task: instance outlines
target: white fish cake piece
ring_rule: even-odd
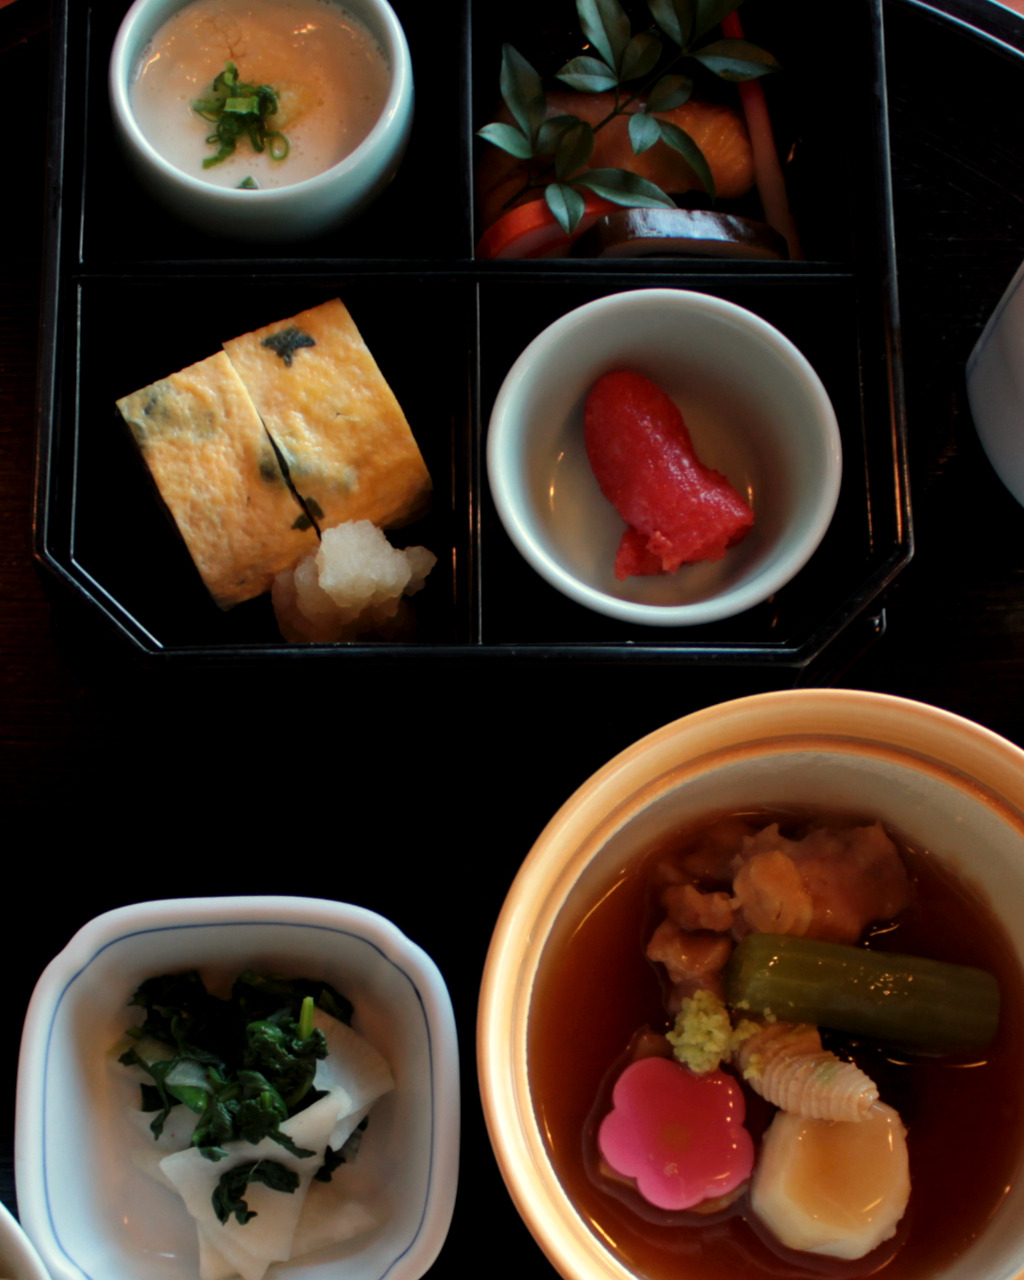
[[[316,1009],[313,1023],[323,1031],[327,1041],[328,1056],[319,1063],[315,1079],[315,1088],[343,1092],[351,1102],[348,1110],[340,1112],[330,1145],[337,1149],[336,1139],[346,1120],[353,1116],[358,1116],[351,1128],[360,1122],[377,1099],[394,1088],[395,1082],[389,1063],[379,1051],[351,1027]]]
[[[337,1175],[328,1183],[314,1181],[310,1186],[303,1207],[293,1245],[293,1257],[299,1257],[344,1243],[374,1230],[385,1221],[385,1214],[381,1209],[353,1196],[349,1188],[340,1182]]]
[[[155,1136],[151,1127],[156,1113],[143,1111],[140,1107],[140,1086],[152,1084],[152,1077],[140,1066],[122,1064],[118,1058],[123,1047],[132,1047],[150,1062],[165,1060],[174,1055],[170,1047],[148,1039],[139,1044],[134,1044],[126,1038],[108,1060],[118,1091],[132,1100],[125,1112],[126,1122],[135,1137],[131,1150],[132,1163],[149,1177],[167,1187],[172,1187],[158,1165],[165,1156],[189,1147],[197,1117],[186,1107],[180,1104],[172,1108],[164,1120],[160,1136]]]
[[[366,518],[383,528],[394,528],[415,518],[428,506],[431,479],[404,413],[342,301],[335,299],[226,342],[224,347],[285,460],[292,482],[323,528]]]
[[[753,1210],[781,1242],[790,1248],[845,1259],[859,1259],[893,1236],[908,1204],[910,1189],[909,1166],[905,1130],[898,1114],[885,1103],[875,1103],[865,1118],[857,1121],[824,1121],[779,1111],[766,1132],[750,1191]]]
[[[175,1188],[197,1225],[202,1280],[221,1280],[236,1273],[246,1280],[260,1280],[270,1263],[290,1259],[298,1249],[304,1252],[338,1243],[376,1227],[381,1217],[359,1201],[345,1201],[337,1186],[328,1194],[311,1181],[322,1163],[327,1146],[339,1149],[366,1115],[375,1100],[395,1086],[389,1064],[378,1051],[350,1027],[317,1010],[313,1018],[327,1038],[328,1056],[318,1063],[313,1086],[326,1095],[282,1124],[281,1129],[301,1148],[313,1150],[314,1156],[298,1158],[270,1138],[258,1144],[231,1143],[225,1160],[208,1162],[196,1149],[181,1150],[159,1161],[157,1176]],[[297,1173],[301,1182],[292,1195],[252,1182],[245,1192],[245,1201],[256,1216],[243,1225],[232,1218],[225,1224],[219,1223],[212,1206],[212,1194],[223,1173],[238,1164],[260,1159],[275,1160]],[[297,1243],[297,1235],[311,1187],[314,1191],[314,1204]]]
[[[339,1087],[281,1125],[281,1129],[301,1148],[313,1150],[313,1156],[298,1158],[269,1138],[257,1144],[230,1143],[227,1156],[216,1163],[205,1159],[195,1147],[172,1155],[161,1161],[161,1169],[182,1197],[191,1216],[203,1228],[207,1240],[248,1280],[259,1280],[256,1264],[264,1269],[273,1261],[287,1260],[291,1254],[292,1243],[308,1183],[323,1161],[323,1156],[340,1113],[351,1110],[351,1100]],[[276,1161],[299,1175],[299,1186],[293,1194],[279,1192],[258,1183],[249,1183],[244,1199],[256,1216],[243,1225],[233,1217],[225,1224],[219,1224],[212,1205],[212,1195],[223,1173],[240,1164],[263,1159]]]
[[[275,576],[317,545],[316,534],[285,478],[271,442],[250,397],[226,354],[222,351],[118,400],[117,405],[209,591],[223,609],[268,591]]]
[[[814,1025],[768,1022],[744,1037],[737,1047],[735,1057],[745,1079],[759,1095],[784,1111],[819,1120],[857,1121],[868,1115],[878,1098],[878,1090],[873,1081],[854,1063],[843,1061],[822,1046],[820,1031]]]
[[[200,1280],[224,1280],[240,1274],[237,1266],[233,1263],[217,1248],[216,1243],[212,1240],[210,1231],[204,1226],[197,1224],[197,1234],[200,1258]]]

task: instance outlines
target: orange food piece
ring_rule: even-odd
[[[566,256],[576,240],[593,225],[595,221],[614,207],[610,202],[590,194],[585,198],[584,213],[575,231],[567,236],[542,196],[511,208],[485,231],[476,248],[476,257],[482,259],[524,258],[557,258]]]
[[[692,137],[709,162],[719,199],[733,199],[746,193],[754,182],[752,150],[744,121],[739,113],[723,103],[692,100],[672,110],[658,113],[658,117],[677,125]],[[660,141],[639,156],[633,155],[626,116],[617,117],[596,133],[594,151],[588,165],[590,169],[613,168],[628,169],[674,195],[701,188],[694,173],[681,155]],[[481,155],[477,170],[477,185],[481,223],[486,227],[499,218],[506,208],[535,197],[537,190],[521,191],[529,174],[529,165],[488,144]],[[614,107],[613,93],[583,94],[566,89],[547,93],[547,117],[572,114],[596,126]],[[510,123],[511,117],[503,107],[497,118]]]

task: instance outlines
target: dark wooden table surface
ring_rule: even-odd
[[[891,692],[950,708],[1024,745],[1024,511],[1000,485],[979,448],[965,401],[963,365],[986,318],[1024,254],[1024,153],[1019,124],[1024,81],[1024,19],[983,0],[943,0],[943,12],[905,0],[885,3],[896,221],[916,555],[873,613],[807,673],[731,670],[727,675],[608,667],[363,667],[354,678],[342,667],[181,671],[141,665],[67,598],[49,595],[32,559],[36,344],[40,286],[48,21],[44,0],[17,0],[0,14],[0,60],[8,105],[18,103],[17,122],[5,131],[4,251],[0,259],[0,791],[6,823],[7,907],[0,1199],[15,1204],[11,1162],[17,1043],[24,1008],[40,969],[89,915],[124,902],[164,896],[287,891],[347,899],[387,914],[435,957],[449,981],[462,1034],[464,1086],[464,1176],[452,1232],[433,1275],[461,1274],[477,1261],[471,1221],[486,1206],[492,1235],[527,1267],[542,1261],[504,1194],[483,1133],[473,1070],[473,1026],[477,985],[491,925],[518,864],[547,818],[596,767],[648,730],[718,699],[804,681]]]

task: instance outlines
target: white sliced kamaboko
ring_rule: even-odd
[[[341,1089],[350,1099],[350,1108],[340,1113],[329,1144],[335,1151],[339,1149],[362,1120],[374,1102],[394,1087],[394,1079],[387,1060],[367,1041],[349,1026],[318,1010],[314,1013],[314,1026],[323,1031],[327,1041],[328,1055],[318,1065],[314,1083],[316,1089]]]
[[[315,1154],[299,1159],[270,1137],[254,1145],[240,1142],[227,1143],[227,1156],[216,1162],[206,1159],[197,1148],[191,1147],[161,1160],[160,1167],[184,1201],[189,1214],[205,1229],[205,1236],[233,1263],[244,1280],[258,1280],[270,1262],[287,1260],[291,1256],[292,1243],[308,1183],[323,1162],[324,1153],[340,1113],[351,1108],[344,1090],[334,1090],[279,1126],[300,1148],[311,1150]],[[221,1225],[213,1205],[213,1195],[223,1175],[239,1165],[260,1161],[274,1162],[295,1173],[300,1183],[293,1194],[283,1193],[257,1182],[250,1182],[244,1196],[249,1209],[255,1216],[242,1225],[233,1216]]]
[[[329,1214],[303,1211],[312,1180],[323,1164],[327,1147],[339,1150],[367,1115],[375,1100],[395,1086],[391,1070],[383,1056],[351,1028],[318,1010],[313,1020],[327,1038],[328,1055],[318,1063],[313,1088],[325,1095],[281,1124],[280,1129],[299,1148],[313,1151],[313,1156],[297,1157],[270,1137],[254,1145],[239,1141],[226,1144],[227,1157],[213,1163],[188,1144],[190,1125],[178,1128],[182,1149],[163,1156],[148,1172],[177,1191],[197,1226],[202,1280],[222,1280],[237,1273],[245,1280],[261,1280],[269,1264],[340,1242],[380,1225],[380,1213],[358,1200],[339,1213],[336,1203]],[[253,1216],[244,1225],[232,1217],[222,1225],[213,1207],[213,1194],[223,1174],[238,1165],[262,1160],[273,1161],[294,1172],[299,1182],[293,1194],[250,1181],[244,1198]],[[318,1183],[314,1203],[338,1199],[322,1192]],[[166,1152],[168,1138],[160,1143]],[[172,1116],[185,1109],[175,1108]]]
[[[818,1120],[779,1111],[767,1130],[752,1183],[751,1202],[754,1212],[787,1248],[850,1260],[861,1258],[894,1235],[909,1201],[910,1181],[905,1129],[897,1112],[884,1103],[875,1102],[863,1119],[852,1121]]]

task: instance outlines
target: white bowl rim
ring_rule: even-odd
[[[51,1280],[35,1248],[21,1225],[4,1204],[0,1203],[0,1235],[4,1243],[4,1265],[14,1267],[10,1280]]]
[[[391,921],[367,908],[327,899],[278,894],[166,899],[130,904],[107,911],[86,922],[45,968],[35,987],[26,1016],[19,1059],[16,1110],[15,1175],[19,1206],[31,1239],[42,1255],[54,1249],[54,1265],[65,1256],[51,1238],[43,1162],[35,1156],[43,1150],[43,1085],[47,1038],[45,1031],[62,993],[95,957],[115,943],[140,932],[262,923],[353,933],[405,974],[421,1003],[430,1044],[431,1078],[429,1094],[435,1116],[429,1183],[417,1234],[386,1272],[388,1280],[417,1280],[431,1267],[445,1242],[453,1214],[458,1179],[460,1116],[458,1040],[450,992],[434,960]]]
[[[627,795],[634,795],[680,764],[719,754],[727,742],[733,747],[767,741],[827,740],[881,744],[876,726],[886,726],[885,746],[959,774],[962,765],[943,764],[942,756],[923,754],[914,740],[914,730],[929,728],[939,735],[954,735],[974,766],[988,771],[987,785],[1002,799],[1004,787],[1019,794],[1019,808],[1005,803],[1024,831],[1024,751],[1001,736],[957,714],[915,700],[882,693],[839,689],[802,689],[754,694],[695,711],[663,726],[626,747],[580,785],[551,818],[524,859],[501,909],[484,965],[479,1002],[476,1043],[479,1085],[486,1124],[501,1175],[522,1218],[551,1263],[564,1277],[635,1280],[630,1271],[599,1246],[582,1220],[567,1225],[558,1208],[570,1205],[563,1191],[554,1205],[529,1173],[539,1161],[546,1169],[547,1186],[558,1184],[530,1103],[519,1086],[526,1077],[525,1057],[520,1058],[520,1042],[530,995],[515,958],[526,938],[542,950],[542,942],[534,937],[535,904],[551,888],[561,864],[547,853],[553,840],[576,849],[598,824],[586,812],[596,800],[598,814],[606,814]],[[681,755],[678,738],[706,734],[719,738],[718,746]],[[745,738],[744,729],[754,711],[768,711],[776,724]],[[508,994],[512,990],[515,1006],[510,1030]],[[1005,1280],[1024,1280],[1023,1270]],[[847,728],[835,728],[838,717]]]
[[[299,181],[274,188],[236,189],[206,182],[173,165],[155,148],[139,126],[131,106],[129,87],[135,66],[128,64],[128,49],[154,0],[134,0],[119,28],[112,49],[108,74],[108,91],[113,110],[126,136],[146,161],[164,180],[178,184],[182,190],[210,205],[265,207],[265,212],[272,213],[276,204],[290,203],[297,196],[310,196],[370,163],[375,155],[399,149],[411,116],[413,92],[412,62],[404,29],[388,0],[363,0],[378,11],[383,28],[385,50],[391,73],[389,91],[379,117],[369,132],[350,153],[328,169]],[[186,7],[190,0],[181,0],[175,10]],[[331,0],[343,9],[346,0]]]
[[[531,341],[515,361],[501,385],[490,416],[487,443],[487,465],[490,488],[502,524],[521,555],[552,587],[587,608],[625,622],[668,627],[696,625],[728,618],[756,606],[793,579],[818,548],[832,520],[838,502],[842,476],[842,443],[835,409],[816,370],[797,346],[774,326],[753,311],[715,295],[688,288],[633,288],[591,300],[555,320]],[[678,605],[644,604],[614,597],[586,584],[565,569],[534,540],[520,514],[520,504],[509,478],[514,469],[503,464],[513,449],[507,438],[514,404],[537,359],[550,344],[605,313],[650,305],[689,311],[697,305],[712,316],[740,322],[770,344],[805,383],[823,430],[822,466],[813,517],[773,570],[758,574],[704,600]]]

